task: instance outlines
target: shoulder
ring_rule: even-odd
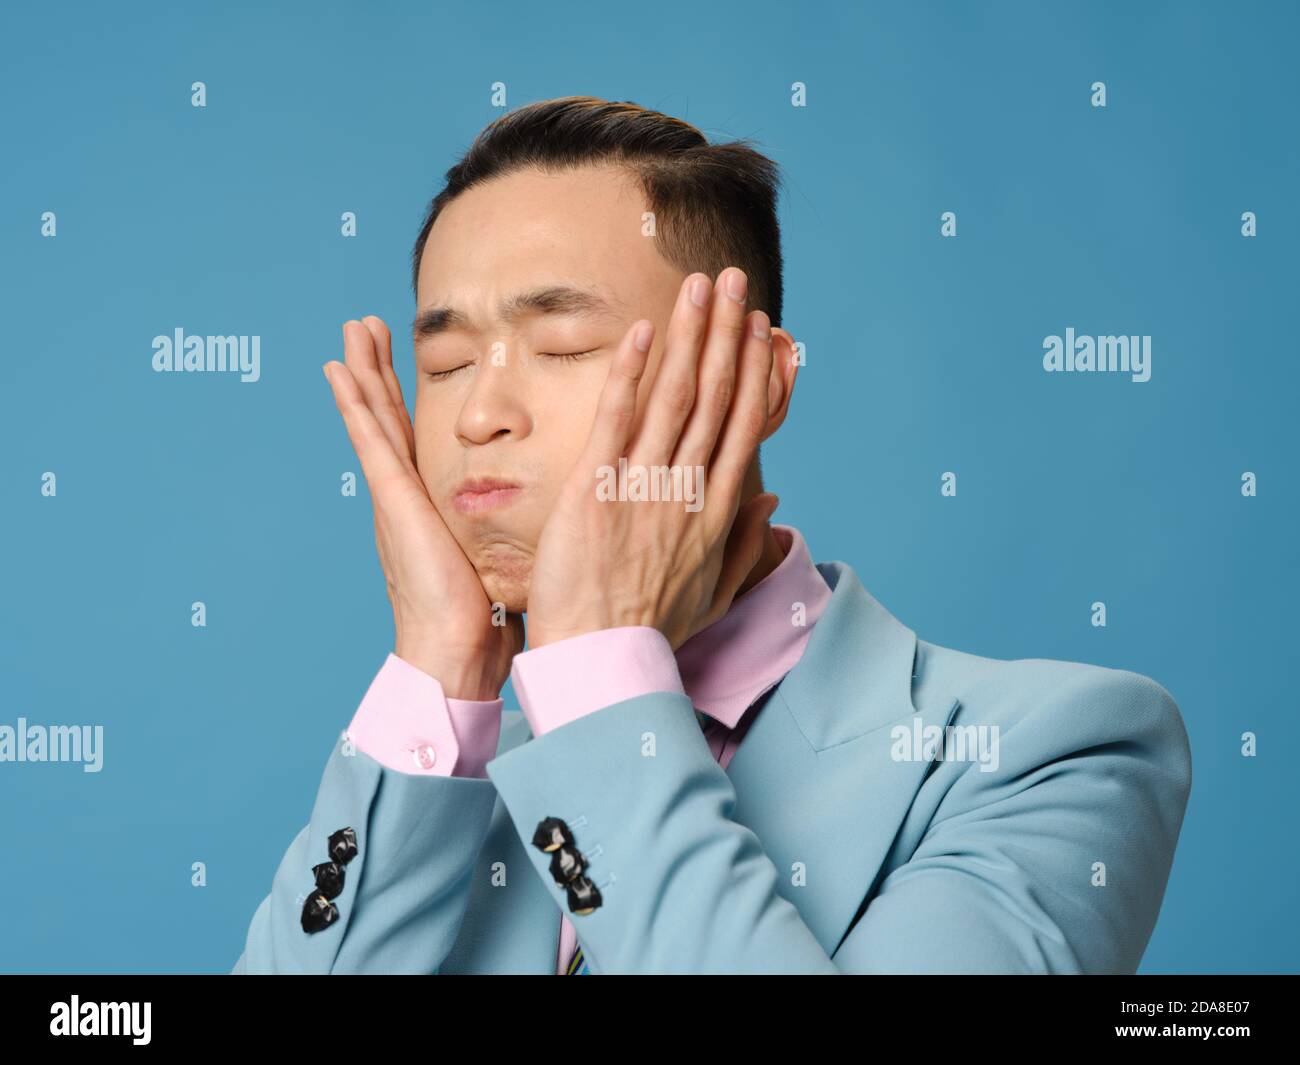
[[[1172,694],[1156,680],[1137,672],[1072,661],[1037,658],[1006,660],[982,657],[918,640],[915,682],[952,695],[960,705],[953,722],[995,725],[1003,732],[1005,753],[1008,743],[1028,758],[1048,759],[1093,754],[1110,756],[1112,766],[1128,758],[1163,767],[1184,792],[1190,788],[1191,762],[1190,747],[1182,715]]]

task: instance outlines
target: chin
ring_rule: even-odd
[[[523,614],[526,610],[529,582],[525,580],[491,573],[485,574],[480,573],[480,577],[490,603],[503,603],[508,613]]]
[[[489,534],[457,539],[476,572],[490,603],[503,604],[509,613],[523,614],[526,608],[536,547],[522,536],[510,535],[495,530]]]
[[[502,551],[498,549],[472,561],[490,602],[503,604],[509,613],[523,614],[526,609],[532,569],[532,558],[512,551]]]

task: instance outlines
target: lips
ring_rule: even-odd
[[[500,478],[490,477],[469,478],[456,488],[452,498],[453,506],[463,514],[480,514],[508,504],[522,494],[524,488],[516,482]]]

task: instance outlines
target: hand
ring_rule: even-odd
[[[674,651],[692,635],[724,615],[739,588],[760,557],[767,522],[777,498],[763,493],[739,506],[744,479],[768,423],[767,397],[773,357],[770,321],[762,310],[744,314],[745,274],[734,267],[722,272],[711,300],[708,276],[696,273],[685,280],[670,322],[663,359],[641,422],[637,424],[637,394],[655,329],[647,319],[632,324],[614,355],[587,445],[560,493],[537,545],[528,599],[528,635],[531,648],[603,628],[649,625],[664,633]],[[694,481],[695,470],[703,467],[702,507],[690,510],[684,500],[601,499],[596,488],[620,468],[619,458],[626,457],[628,471],[661,466],[680,469],[683,489]],[[690,299],[690,288],[702,281],[703,306]]]
[[[390,332],[381,319],[373,316],[343,324],[345,363],[330,360],[323,367],[369,487],[373,502],[377,548],[394,614],[396,637],[395,654],[437,679],[449,697],[476,700],[496,699],[509,672],[512,658],[524,646],[521,616],[508,615],[505,625],[493,626],[493,611],[479,577],[434,506],[414,463],[414,430],[392,364]]]

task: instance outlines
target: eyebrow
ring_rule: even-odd
[[[508,325],[529,314],[567,315],[593,317],[614,317],[615,313],[611,303],[596,293],[564,285],[551,285],[516,294],[503,300],[498,311],[499,318]],[[419,312],[413,322],[413,334],[416,341],[455,329],[466,329],[472,327],[468,315],[450,306],[427,308]]]

